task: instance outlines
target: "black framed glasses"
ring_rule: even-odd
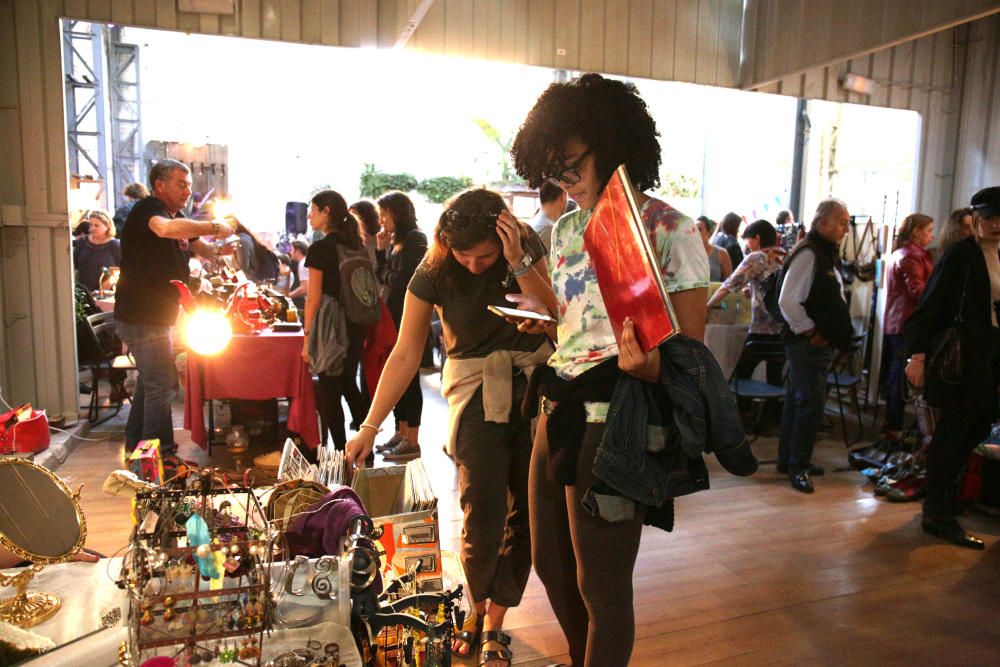
[[[582,179],[579,170],[584,161],[592,152],[589,147],[574,163],[568,166],[564,166],[560,172],[545,177],[545,180],[556,186],[560,186],[561,184],[572,185],[576,184]]]

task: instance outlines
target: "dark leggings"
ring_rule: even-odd
[[[411,427],[419,427],[421,423],[421,417],[423,401],[422,392],[420,384],[420,375],[418,371],[407,387],[405,391],[397,403],[393,410],[398,429],[400,422],[404,422]]]
[[[547,479],[548,442],[545,432],[547,419],[543,413],[538,421],[529,477],[529,514],[534,568],[545,587],[551,605],[567,640],[574,667],[586,667],[627,665],[633,648],[635,628],[632,575],[639,545],[644,513],[640,506],[633,520],[614,523],[590,515],[582,507],[581,500],[588,488],[597,481],[591,469],[605,424],[587,424],[581,449],[575,486],[566,487]]]
[[[328,432],[336,449],[343,450],[346,443],[345,416],[341,399],[346,398],[352,415],[352,427],[356,427],[366,416],[369,404],[368,399],[360,393],[357,381],[357,371],[363,350],[364,336],[364,327],[348,323],[348,348],[341,374],[337,375],[319,373],[316,389],[316,402],[321,424],[321,441],[325,443]]]
[[[358,382],[358,370],[363,353],[364,344],[367,334],[367,327],[349,322],[347,323],[349,343],[348,353],[344,363],[342,378],[342,391],[351,415],[351,428],[356,431],[367,415],[370,405],[370,400],[366,391],[360,390]]]
[[[903,430],[905,407],[905,402],[903,396],[905,362],[904,357],[903,334],[885,334],[884,339],[883,354],[887,357],[888,361],[885,375],[883,379],[886,396],[886,429],[894,431]]]

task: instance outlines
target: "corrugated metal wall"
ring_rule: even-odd
[[[742,81],[745,88],[757,88],[793,73],[799,73],[916,39],[950,27],[981,18],[992,12],[1000,11],[1000,3],[996,0],[839,0],[831,1],[809,0],[747,0],[748,23],[754,26],[747,34],[750,62],[743,72]]]
[[[1000,13],[870,54],[783,78],[757,90],[800,97],[915,110],[922,117],[917,209],[943,221],[953,208],[966,205],[971,195],[980,188],[1000,183],[1000,39]],[[838,83],[845,72],[853,72],[876,80],[879,84],[874,94],[868,96],[844,91]]]
[[[203,15],[177,11],[177,0],[0,0],[0,302],[3,324],[0,328],[0,388],[11,403],[29,401],[72,419],[76,413],[77,391],[67,195],[67,179],[59,16],[189,32],[351,47],[392,47],[420,0],[237,0],[235,15]],[[734,87],[739,79],[739,52],[742,30],[742,0],[436,0],[406,47],[419,51],[488,58],[533,65],[581,69]]]
[[[9,401],[34,403],[71,417],[76,411],[75,345],[71,290],[62,71],[59,16],[208,34],[357,47],[388,47],[394,44],[420,0],[237,0],[234,16],[179,13],[176,0],[0,0],[0,387]],[[740,60],[743,36],[743,0],[436,0],[406,47],[415,50],[520,63],[734,87],[741,81]],[[995,18],[783,79],[783,75],[810,63],[781,56],[748,62],[752,72],[773,72],[774,84],[762,89],[772,92],[916,109],[924,115],[920,188],[921,208],[938,216],[983,183],[998,181],[1000,114],[998,25]],[[775,39],[793,40],[798,54],[807,53],[816,43],[839,45],[856,31],[875,36],[866,19],[872,1],[846,0],[835,3],[840,28],[819,23],[782,28]],[[837,88],[837,76],[847,68],[893,82],[871,99],[851,98]],[[981,0],[918,0],[922,19],[939,15],[963,16],[989,5]],[[895,34],[894,22],[911,25],[914,4],[872,0],[881,7],[879,37]],[[819,0],[774,0],[801,12]],[[750,30],[755,43],[770,43],[768,31]]]

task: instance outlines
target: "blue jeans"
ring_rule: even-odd
[[[823,415],[827,391],[826,381],[835,351],[829,346],[821,348],[813,347],[805,337],[797,336],[785,342],[786,358],[789,366],[788,383],[783,409],[779,440],[778,463],[787,466],[791,475],[807,471],[811,464],[811,458],[820,421]]]
[[[141,440],[156,438],[160,441],[161,455],[176,453],[176,446],[174,442],[171,406],[177,384],[177,376],[172,346],[171,327],[155,325],[143,325],[118,321],[117,326],[118,335],[127,346],[135,360],[138,371],[138,377],[125,430],[125,442],[127,451],[132,451]]]

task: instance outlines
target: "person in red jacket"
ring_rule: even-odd
[[[896,249],[891,255],[887,270],[887,291],[884,324],[884,353],[888,359],[884,381],[887,406],[887,415],[884,431],[888,434],[897,433],[903,429],[904,401],[902,396],[904,360],[903,355],[903,327],[920,300],[933,269],[933,259],[926,247],[934,240],[934,220],[928,216],[915,212],[905,218],[896,236],[897,242]]]

